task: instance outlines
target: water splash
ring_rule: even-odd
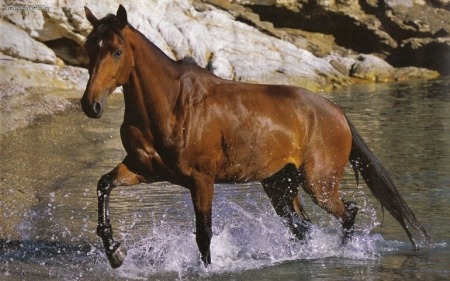
[[[290,263],[338,260],[342,263],[378,263],[383,253],[409,250],[409,242],[386,241],[380,234],[371,232],[379,225],[373,202],[361,190],[351,195],[360,205],[354,238],[345,247],[341,245],[341,227],[339,222],[308,200],[302,203],[310,210],[309,214],[314,224],[305,242],[297,241],[275,213],[268,199],[257,184],[242,186],[217,186],[215,195],[213,213],[212,265],[207,268],[202,265],[195,240],[195,228],[194,213],[189,193],[184,189],[173,186],[139,186],[133,189],[118,190],[112,202],[115,236],[127,247],[128,255],[124,265],[115,271],[111,269],[104,253],[100,240],[95,234],[96,211],[95,196],[91,196],[85,189],[80,189],[78,194],[61,191],[50,192],[39,207],[32,210],[20,227],[23,239],[3,247],[2,269],[5,274],[23,275],[27,272],[41,272],[43,265],[52,268],[46,274],[50,277],[79,280],[97,276],[131,279],[160,280],[191,279],[240,274],[254,270],[260,270],[282,266]]]
[[[378,233],[371,234],[372,230],[378,225],[376,213],[371,202],[364,202],[359,213],[354,239],[344,247],[340,245],[341,237],[341,228],[339,222],[314,205],[308,206],[312,211],[309,215],[315,223],[305,243],[295,240],[274,211],[266,196],[256,187],[236,191],[230,187],[218,191],[215,196],[213,218],[213,236],[211,248],[213,264],[206,269],[200,260],[194,233],[195,225],[192,204],[188,191],[176,199],[172,196],[166,205],[157,212],[154,207],[146,208],[137,207],[131,211],[116,212],[119,205],[113,206],[116,216],[123,215],[115,225],[115,236],[124,243],[128,251],[128,255],[124,265],[119,270],[112,270],[106,258],[100,241],[95,235],[95,221],[86,217],[83,208],[79,208],[79,214],[70,212],[63,214],[62,209],[75,208],[64,201],[73,197],[61,192],[54,192],[42,205],[42,209],[33,211],[22,225],[22,232],[24,239],[20,241],[0,242],[0,272],[11,275],[30,276],[40,275],[58,279],[89,280],[99,277],[129,280],[170,280],[181,279],[194,280],[246,274],[255,270],[259,271],[282,267],[289,263],[313,265],[319,263],[325,266],[330,263],[357,265],[361,264],[365,265],[380,262],[382,255],[390,252],[409,251],[409,242],[387,241]],[[149,201],[145,197],[148,192],[145,188],[124,193],[117,201],[133,200]],[[61,221],[60,215],[67,218],[67,214],[74,216],[74,220]],[[51,223],[51,227],[38,226],[45,221]],[[95,213],[95,205],[89,208]],[[128,195],[136,192],[134,198]],[[92,203],[83,201],[83,205]],[[153,189],[150,196],[155,196]]]
[[[271,208],[270,203],[259,200],[248,200],[241,204],[237,204],[222,194],[218,195],[219,199],[215,200],[213,236],[211,248],[213,264],[207,268],[202,265],[195,240],[193,219],[187,217],[187,223],[181,224],[170,224],[164,221],[153,224],[148,231],[136,241],[132,242],[135,238],[124,236],[124,240],[128,248],[128,257],[123,267],[119,269],[120,275],[125,278],[146,278],[160,274],[172,274],[181,278],[188,276],[205,276],[256,269],[292,261],[331,258],[341,258],[353,260],[376,260],[380,258],[380,249],[393,247],[378,234],[371,235],[370,230],[377,224],[373,222],[356,233],[353,240],[345,246],[341,246],[340,223],[332,220],[313,226],[306,242],[300,242],[293,238],[290,232]],[[373,209],[367,209],[362,212],[375,213]],[[365,216],[370,217],[376,216],[372,214]]]

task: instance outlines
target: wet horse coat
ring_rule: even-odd
[[[90,58],[89,72],[90,76],[81,104],[86,115],[93,118],[101,117],[109,94],[118,86],[124,86],[125,116],[120,130],[122,142],[127,154],[126,158],[112,171],[101,178],[98,184],[98,223],[97,234],[102,238],[111,266],[115,268],[123,264],[126,254],[124,247],[114,240],[109,217],[109,196],[114,187],[161,181],[168,181],[188,188],[191,192],[196,218],[196,239],[203,263],[211,264],[210,245],[212,234],[212,203],[215,183],[233,183],[260,181],[276,211],[300,240],[307,229],[302,221],[309,220],[298,199],[298,186],[302,187],[311,197],[313,201],[341,221],[344,231],[344,241],[350,238],[358,208],[355,203],[343,200],[339,192],[339,185],[346,163],[350,160],[355,170],[360,172],[374,194],[402,225],[415,247],[416,243],[405,224],[405,219],[431,244],[432,240],[417,220],[396,189],[382,165],[370,151],[346,117],[337,106],[319,95],[298,87],[248,84],[225,80],[191,63],[173,61],[128,23],[126,10],[120,5],[116,15],[109,15],[99,21],[86,7],[86,16],[94,27],[85,44]]]

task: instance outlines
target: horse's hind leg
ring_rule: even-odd
[[[305,175],[305,181],[302,185],[304,189],[311,197],[314,202],[339,220],[343,227],[343,243],[345,244],[352,235],[354,231],[355,218],[358,210],[358,207],[356,203],[351,201],[345,201],[341,196],[339,189],[340,183],[344,170],[345,163],[340,164],[335,162],[333,164],[327,167],[317,165],[317,166],[306,164],[304,169]]]
[[[293,205],[297,215],[299,216],[301,215],[305,221],[310,222],[312,221],[310,219],[303,207],[300,201],[300,197],[296,195],[293,201]]]
[[[298,195],[298,187],[300,184],[300,176],[298,171],[294,165],[289,165],[275,174],[261,181],[262,185],[272,204],[277,214],[283,218],[285,224],[290,228],[292,232],[298,239],[303,240],[307,232],[310,228],[309,223],[310,221],[300,202]],[[303,220],[299,217],[302,216]]]
[[[126,249],[119,243],[114,240],[112,228],[110,221],[109,201],[111,190],[118,186],[126,186],[138,184],[143,181],[142,177],[132,172],[127,168],[126,163],[127,158],[125,158],[124,162],[120,164],[110,172],[101,177],[98,183],[97,189],[98,203],[98,219],[97,234],[102,240],[104,245],[105,251],[112,268],[117,268],[122,265],[126,256]]]

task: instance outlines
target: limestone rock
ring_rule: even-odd
[[[307,47],[310,51],[319,56],[328,55],[332,53],[342,53],[342,49],[346,49],[355,54],[373,54],[385,60],[394,67],[414,66],[427,68],[438,71],[444,75],[450,74],[450,63],[448,39],[450,34],[450,5],[448,0],[443,1],[439,0],[430,1],[418,0],[386,0],[380,1],[372,0],[354,1],[322,0],[314,1],[302,0],[294,1],[295,5],[290,1],[275,1],[243,0],[238,2],[242,4],[240,9],[230,7],[232,11],[241,10],[239,18],[263,28],[258,22],[270,22],[274,27],[267,32],[282,38],[278,30],[293,29],[305,31],[314,34],[325,34],[332,37],[334,43],[339,49],[330,50],[324,47],[318,51]],[[294,38],[289,38],[293,42],[302,42]],[[291,37],[295,37],[295,33],[290,33]],[[257,17],[258,21],[252,21],[252,19]],[[316,50],[319,45],[315,45]]]
[[[433,69],[445,75],[450,75],[450,37],[442,37],[440,38],[411,38],[404,40],[399,48],[394,51],[387,57],[387,61],[399,67],[406,67],[411,65],[411,61],[413,61],[415,66],[426,68]]]
[[[102,2],[87,0],[83,3],[69,2],[62,5],[55,0],[40,0],[38,4],[49,9],[20,11],[4,10],[2,14],[3,19],[21,29],[20,36],[34,44],[38,43],[34,39],[46,44],[67,64],[86,66],[87,58],[82,49],[84,39],[92,28],[85,18],[83,6],[88,6],[99,18],[116,11],[119,3],[127,8],[130,22],[168,55],[174,59],[191,56],[203,67],[208,66],[217,74],[225,78],[260,83],[293,84],[316,90],[323,90],[350,83],[357,76],[365,77],[371,81],[387,81],[392,78],[381,78],[380,74],[366,75],[362,68],[367,61],[352,64],[353,70],[347,68],[347,62],[360,54],[375,54],[378,58],[387,59],[389,65],[404,67],[414,65],[428,68],[430,64],[420,64],[400,55],[401,51],[413,57],[420,50],[435,51],[438,43],[444,53],[449,43],[443,39],[448,38],[448,10],[433,8],[422,0],[356,1],[327,0],[311,1],[280,1],[264,0],[244,1],[210,0],[216,7],[197,0],[164,0],[147,2],[130,0]],[[14,46],[9,52],[1,51],[14,57],[53,64],[57,62],[54,58],[34,60],[20,54]],[[22,5],[20,0],[10,0],[7,4]],[[49,51],[40,42],[38,47]],[[431,65],[433,69],[441,70],[438,66]],[[334,59],[326,59],[333,53]],[[427,19],[433,15],[435,19]],[[42,55],[46,51],[38,51]],[[21,42],[17,39],[11,42]]]
[[[14,129],[26,126],[38,116],[55,114],[77,106],[88,77],[87,70],[77,67],[52,65],[41,63],[33,63],[27,60],[17,59],[2,55],[0,58],[0,86],[0,134],[7,133]]]
[[[0,97],[2,101],[0,104],[0,136],[19,128],[26,127],[29,123],[33,121],[38,117],[61,113],[78,106],[79,90],[60,90],[50,87],[41,88],[35,87],[25,87],[14,83],[2,84],[0,91]]]
[[[360,54],[358,55],[351,55],[344,57],[333,55],[326,56],[326,59],[339,71],[357,81],[385,82],[402,81],[413,79],[434,79],[440,77],[438,72],[422,68],[412,67],[395,68],[385,61],[373,55]]]
[[[84,4],[72,2],[61,8],[51,0],[43,0],[42,4],[51,7],[48,11],[28,11],[29,22],[9,11],[3,16],[9,20],[24,29],[33,37],[48,44],[66,63],[74,65],[86,65],[86,58],[82,53],[80,48],[91,27],[84,16],[83,4],[87,6],[100,18],[109,13],[115,13],[120,2],[127,8],[130,23],[145,35],[168,55],[174,59],[180,59],[186,56],[191,56],[202,66],[210,65],[212,70],[222,77],[251,82],[285,84],[294,84],[314,90],[330,89],[337,85],[349,83],[349,79],[333,68],[326,60],[319,58],[287,41],[263,33],[253,27],[238,21],[229,13],[199,2],[186,0],[149,2],[144,4],[132,0],[103,2],[88,0]]]
[[[442,8],[450,9],[450,0],[431,0],[430,2],[439,7],[444,7]]]
[[[18,58],[20,58],[35,62],[42,63],[54,64],[56,61],[56,57],[54,52],[44,44],[34,40],[24,31],[13,25],[2,20],[0,20],[0,52],[6,55]]]
[[[86,69],[69,66],[64,66],[52,65],[41,63],[33,63],[29,61],[5,56],[0,56],[0,73],[2,73],[0,80],[0,84],[16,84],[22,87],[50,87],[64,89],[70,89],[83,90],[86,82],[88,78],[88,74]]]
[[[394,81],[395,79],[393,76],[394,67],[389,64],[383,60],[375,56],[371,55],[359,55],[352,58],[356,61],[352,66],[349,73],[351,77],[355,77],[363,80],[367,80],[376,82],[387,81]]]

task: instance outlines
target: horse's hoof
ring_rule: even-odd
[[[201,259],[205,268],[207,268],[210,264],[211,266],[211,257],[209,253],[205,256],[201,255]]]
[[[345,228],[343,232],[342,243],[341,241],[342,246],[346,246],[348,242],[353,240],[354,230],[353,228],[348,230],[346,229]]]
[[[106,253],[111,266],[114,269],[119,268],[123,264],[126,257],[127,253],[126,249],[119,243],[117,243],[115,247],[110,251],[107,251]]]
[[[297,239],[300,241],[305,242],[308,234],[311,231],[312,227],[312,223],[309,221],[305,220],[299,221],[301,220],[297,220],[291,224],[291,230],[295,237]]]

